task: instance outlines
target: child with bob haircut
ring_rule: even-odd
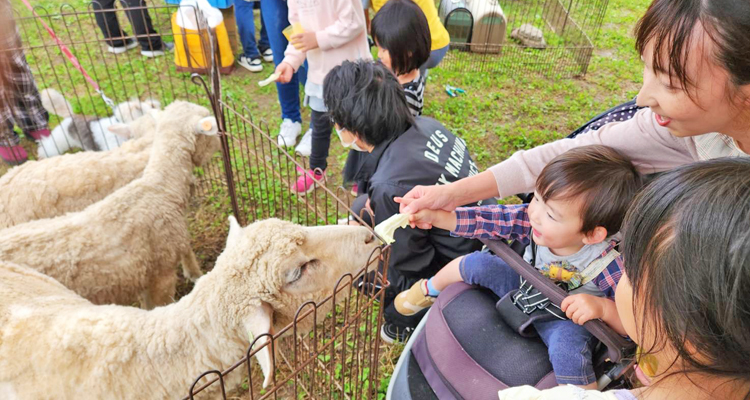
[[[636,198],[623,223],[623,252],[625,263],[615,298],[618,313],[626,332],[654,362],[655,370],[649,386],[629,391],[619,390],[602,393],[571,387],[560,387],[541,391],[527,386],[501,390],[499,400],[541,400],[584,398],[593,400],[742,399],[750,399],[750,205],[750,158],[722,158],[679,167],[655,179]]]
[[[524,259],[552,279],[559,282],[571,293],[560,306],[570,320],[564,319],[561,312],[557,317],[533,322],[534,327],[549,349],[550,360],[558,383],[596,388],[596,381],[592,360],[594,338],[582,325],[592,319],[600,319],[621,334],[625,334],[613,300],[617,283],[621,275],[622,258],[615,248],[618,242],[611,237],[619,231],[629,204],[641,186],[642,179],[629,159],[609,147],[596,145],[573,149],[552,160],[539,175],[532,203],[519,205],[498,205],[458,208],[453,212],[424,210],[410,216],[411,226],[426,229],[435,227],[451,231],[451,235],[470,238],[498,237],[528,244]],[[500,297],[519,287],[521,277],[500,258],[486,252],[475,252],[452,261],[430,279],[419,281],[396,297],[395,304],[400,314],[409,315],[430,306],[438,294],[450,284],[461,281],[489,288]]]
[[[371,34],[378,49],[378,59],[393,72],[404,89],[410,110],[414,116],[422,115],[425,78],[420,72],[419,68],[426,63],[430,55],[431,40],[428,22],[422,10],[412,0],[389,0],[376,15],[371,22]]]

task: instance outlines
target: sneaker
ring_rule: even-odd
[[[301,132],[301,122],[294,122],[290,119],[283,119],[277,138],[278,145],[284,147],[291,147],[296,144],[296,140],[298,136]]]
[[[271,49],[272,48],[266,48],[265,50],[261,50],[261,53],[263,60],[270,63],[273,62],[273,53]]]
[[[299,145],[294,149],[297,153],[303,156],[309,157],[311,155],[312,135],[312,129],[308,129],[300,141]]]
[[[0,158],[6,163],[12,166],[23,164],[28,158],[28,154],[22,146],[18,145],[12,146],[0,146]]]
[[[168,42],[162,42],[162,48],[158,50],[142,50],[141,55],[148,58],[152,58],[162,56],[167,52],[171,52],[174,48],[174,43]]]
[[[354,183],[351,188],[350,193],[353,197],[357,197],[358,193],[358,184],[356,183]]]
[[[32,131],[27,134],[27,136],[31,136],[33,139],[38,141],[42,139],[44,137],[50,136],[51,133],[49,129],[45,128],[46,129],[35,130],[37,131]]]
[[[401,314],[407,316],[413,315],[431,306],[435,302],[435,297],[429,296],[427,294],[427,288],[426,286],[427,280],[421,279],[415,283],[409,290],[400,293],[396,296],[394,303],[396,310]]]
[[[238,64],[242,66],[248,70],[252,72],[259,72],[263,70],[262,62],[260,57],[255,57],[249,58],[244,55],[241,55],[238,60]]]
[[[317,185],[321,184],[325,177],[325,171],[321,172],[314,172],[313,170],[301,171],[298,167],[298,172],[301,172],[302,174],[297,180],[295,184],[292,186],[291,191],[296,194],[300,196],[304,196],[311,192],[315,189]]]
[[[125,52],[138,46],[138,44],[135,40],[131,38],[126,41],[125,45],[121,46],[109,46],[107,47],[107,51],[114,54],[120,54]]]
[[[405,343],[409,338],[409,337],[414,330],[414,328],[408,327],[403,327],[393,323],[385,322],[381,327],[380,336],[383,341],[388,344],[393,344],[397,342],[401,343]]]

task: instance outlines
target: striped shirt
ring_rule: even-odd
[[[471,238],[500,238],[508,240],[517,240],[526,245],[530,244],[531,227],[528,215],[528,204],[520,205],[491,205],[476,207],[460,207],[455,210],[457,220],[456,229],[450,233],[453,236]],[[613,299],[616,287],[622,275],[623,262],[622,256],[618,256],[592,281],[607,298]],[[611,241],[604,251],[599,255],[598,259],[607,255],[617,245],[617,241]]]
[[[420,73],[413,81],[402,84],[405,93],[408,106],[412,115],[416,117],[422,114],[424,99],[425,79]]]

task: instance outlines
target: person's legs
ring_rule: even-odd
[[[596,377],[594,372],[592,358],[594,345],[596,340],[584,327],[569,320],[552,320],[543,322],[535,322],[534,326],[540,336],[547,346],[551,363],[556,377],[557,383],[561,385],[568,384],[582,386],[592,385],[586,388],[596,388]]]
[[[270,46],[273,52],[273,57],[274,65],[278,66],[284,60],[284,55],[288,42],[282,33],[283,29],[290,25],[288,21],[288,8],[285,0],[260,0],[261,12],[261,16],[266,27]],[[300,100],[299,92],[300,84],[304,85],[306,81],[306,69],[302,66],[292,77],[289,83],[284,84],[276,83],[279,101],[282,113],[282,119],[287,119],[294,123],[301,123]],[[291,143],[287,140],[288,146],[292,146],[296,143]],[[297,127],[297,135],[299,132],[299,127]],[[294,138],[296,142],[296,134]]]
[[[460,257],[450,262],[434,276],[428,280],[421,280],[415,283],[410,289],[399,294],[395,300],[396,308],[403,315],[411,315],[431,306],[436,296],[450,284],[463,281],[469,284],[481,286],[490,289],[500,298],[512,290],[517,289],[520,283],[518,274],[500,258],[489,253],[483,252],[475,252],[466,256]]]
[[[260,16],[261,28],[260,37],[258,43],[258,47],[262,55],[264,50],[270,49],[270,45],[269,41],[268,34],[262,15],[262,11],[260,11]]]
[[[332,127],[330,119],[325,112],[312,110],[311,115],[312,137],[312,150],[309,161],[310,168],[314,170],[319,169],[324,172],[327,168],[327,159],[329,151]]]
[[[92,3],[96,22],[102,33],[108,45],[113,48],[124,48],[127,44],[123,37],[127,36],[127,33],[121,29],[115,11],[103,11],[106,10],[114,10],[115,6],[115,0],[94,0]]]
[[[440,63],[447,53],[449,49],[449,46],[445,46],[445,47],[431,51],[430,56],[426,62],[420,68],[420,73],[425,76],[428,69],[436,68],[435,67],[440,64]]]
[[[243,0],[236,0],[234,4],[235,10],[235,16],[241,44],[243,49],[243,55],[249,58],[256,58],[260,56],[256,42],[255,33],[253,9],[254,2],[250,2]]]
[[[126,13],[135,32],[137,38],[142,50],[147,52],[163,50],[163,43],[158,33],[154,30],[150,16],[147,9],[129,9],[127,8],[145,7],[146,3],[142,0],[121,0],[122,6],[128,9]]]

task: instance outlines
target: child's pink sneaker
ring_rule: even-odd
[[[305,196],[307,194],[311,192],[315,189],[316,185],[321,184],[325,177],[325,171],[320,172],[319,170],[317,171],[309,170],[305,171],[298,167],[297,170],[302,175],[297,179],[296,183],[292,186],[291,191],[301,196]]]
[[[358,191],[358,184],[356,183],[354,183],[351,188],[350,194],[354,197],[357,197]]]
[[[24,148],[19,145],[15,145],[13,146],[0,146],[0,157],[5,162],[10,165],[19,165],[23,163],[28,159],[28,155]]]

